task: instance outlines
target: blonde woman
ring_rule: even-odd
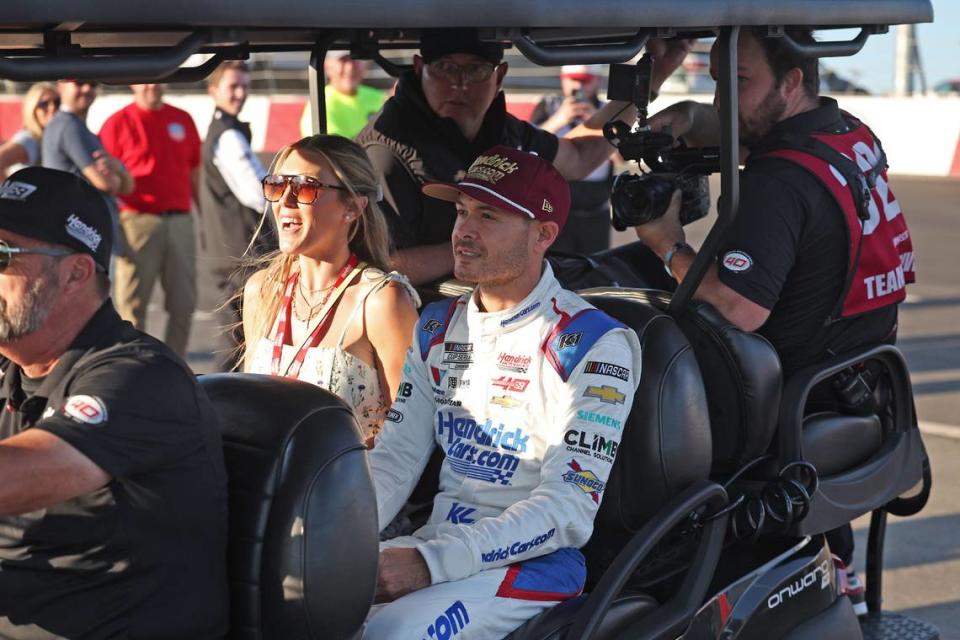
[[[388,270],[389,248],[386,223],[376,203],[379,191],[375,174],[362,148],[341,136],[311,135],[279,151],[263,181],[264,198],[270,202],[279,242],[279,252],[263,260],[268,264],[248,279],[243,296],[244,359],[245,371],[297,378],[330,389],[352,406],[368,441],[379,431],[400,381],[404,356],[413,334],[420,299],[404,277]]]
[[[25,94],[22,104],[22,116],[23,128],[0,146],[0,178],[4,178],[23,165],[38,165],[40,161],[40,143],[44,129],[60,107],[60,97],[55,84],[43,82],[32,85]]]

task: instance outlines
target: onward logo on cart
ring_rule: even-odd
[[[555,535],[555,529],[552,528],[547,532],[528,541],[524,542],[515,542],[508,546],[492,550],[489,552],[481,554],[482,562],[488,563],[506,560],[513,556],[518,555],[542,545],[549,540]]]
[[[462,601],[457,600],[440,615],[436,619],[426,630],[426,637],[430,639],[443,640],[447,640],[459,634],[470,622],[470,618],[466,608]]]
[[[801,577],[794,580],[786,585],[778,591],[769,596],[767,602],[768,609],[773,609],[779,606],[808,588],[818,583],[821,590],[828,588],[830,585],[830,572],[833,571],[833,566],[828,560],[824,560],[810,571]]]

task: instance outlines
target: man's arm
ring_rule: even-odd
[[[0,442],[0,515],[4,516],[21,514],[48,507],[96,490],[110,482],[110,476],[92,461],[73,447],[55,435],[39,429],[29,429]]]
[[[434,433],[435,405],[425,362],[420,354],[418,337],[421,320],[414,329],[412,346],[408,348],[403,367],[403,373],[400,384],[396,390],[396,397],[373,448],[368,455],[372,475],[376,492],[379,526],[381,530],[391,522],[409,497],[417,483],[433,451],[435,444]]]
[[[604,106],[560,140],[554,165],[567,180],[580,180],[588,175],[609,158],[613,150],[602,134],[602,128],[605,123],[614,118],[632,124],[637,118],[636,107],[629,103],[613,101]],[[657,61],[654,67],[654,75],[651,81],[651,89],[656,93],[664,81],[677,68],[692,46],[692,41],[677,39],[667,41],[655,40],[650,42],[646,48]]]
[[[609,332],[599,339],[577,365],[567,382],[559,385],[546,384],[548,414],[543,417],[542,432],[548,444],[540,466],[540,484],[525,498],[505,509],[499,516],[483,518],[471,524],[460,524],[448,532],[416,546],[429,568],[432,584],[459,580],[487,569],[504,566],[550,553],[561,548],[581,548],[592,534],[593,523],[615,455],[622,428],[628,416],[636,387],[640,357],[636,334],[618,328]],[[606,363],[622,376],[599,375],[585,372],[588,361]],[[596,436],[609,444],[599,456],[578,446],[579,442],[593,443]]]
[[[83,125],[78,122],[72,122],[70,131],[75,130],[69,137],[65,137],[64,147],[73,162],[81,168],[85,178],[99,190],[110,195],[126,194],[133,191],[135,183],[133,178],[124,165],[118,158],[122,156],[124,149],[120,140],[125,121],[117,114],[106,121],[102,127],[98,146],[88,146],[84,141],[87,137],[82,129]],[[97,138],[92,138],[92,144],[96,144]]]
[[[379,204],[387,219],[392,239],[396,247],[392,256],[393,268],[407,276],[414,285],[422,285],[452,273],[454,264],[451,243],[445,242],[440,244],[414,246],[416,239],[416,229],[421,223],[423,208],[420,182],[398,161],[389,147],[384,144],[369,144],[365,148],[383,191],[384,198]]]
[[[764,308],[725,285],[719,278],[717,264],[713,263],[709,267],[705,276],[694,294],[694,298],[710,304],[728,320],[745,331],[755,331],[769,318],[770,310]],[[635,231],[639,239],[664,261],[668,252],[678,243],[685,242],[685,233],[679,219],[681,200],[681,190],[676,190],[664,215],[646,224],[635,227]],[[671,255],[670,268],[677,282],[682,282],[690,268],[697,254],[693,249],[682,249]]]
[[[265,205],[260,182],[266,172],[253,152],[245,137],[237,129],[229,129],[221,134],[214,146],[213,153],[213,162],[220,172],[229,189],[242,205],[255,211],[262,212]]]
[[[394,269],[406,275],[414,285],[422,285],[452,274],[454,267],[454,261],[451,243],[433,245],[425,245],[396,250],[392,256]]]

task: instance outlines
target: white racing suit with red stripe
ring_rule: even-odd
[[[384,542],[380,547],[416,547],[429,567],[432,585],[379,608],[369,619],[363,638],[501,638],[544,609],[580,593],[586,576],[580,547],[588,540],[640,376],[640,345],[635,333],[560,286],[547,264],[532,294],[516,306],[501,312],[480,312],[472,295],[438,302],[424,308],[405,362],[403,379],[383,430],[369,456],[375,485],[381,529],[393,519],[413,490],[436,445],[444,452],[439,489],[428,523],[413,534]]]

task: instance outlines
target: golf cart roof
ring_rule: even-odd
[[[161,2],[141,2],[125,0],[46,0],[42,2],[9,3],[3,11],[2,24],[30,31],[63,30],[116,30],[142,27],[150,30],[193,29],[200,27],[255,26],[259,29],[370,28],[374,29],[472,26],[479,27],[564,28],[653,27],[689,28],[741,25],[847,25],[916,23],[931,21],[933,15],[930,0],[682,0],[593,0],[586,6],[579,0],[469,0],[452,5],[442,0],[329,0],[309,2],[302,0],[165,0]]]

